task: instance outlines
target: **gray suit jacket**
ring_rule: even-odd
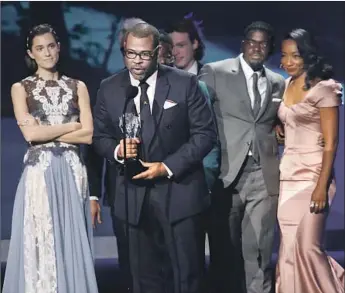
[[[228,59],[204,65],[200,74],[200,79],[206,82],[215,100],[214,107],[219,131],[219,135],[221,146],[221,170],[220,179],[222,179],[226,188],[235,180],[248,153],[251,142],[254,139],[257,145],[260,157],[260,162],[269,195],[277,195],[279,192],[279,168],[278,147],[275,135],[274,127],[277,120],[277,111],[284,92],[285,84],[284,79],[281,75],[277,74],[266,68],[265,72],[267,80],[267,89],[265,99],[257,118],[254,118],[252,110],[245,77],[241,66],[239,57],[232,59]]]

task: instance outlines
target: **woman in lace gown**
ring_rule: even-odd
[[[287,79],[285,94],[278,112],[279,118],[283,122],[285,130],[285,147],[280,167],[281,175],[278,215],[281,239],[276,276],[276,293],[339,293],[344,292],[344,269],[324,252],[322,245],[322,238],[329,208],[334,198],[336,186],[333,174],[333,162],[336,154],[338,134],[338,108],[341,103],[341,85],[332,79],[332,68],[318,55],[312,38],[309,33],[302,29],[298,29],[291,32],[284,40],[282,44],[282,67],[291,77]]]
[[[86,170],[80,157],[78,144],[82,143],[91,144],[93,128],[87,87],[81,82],[61,75],[56,71],[60,46],[55,31],[47,24],[34,27],[27,38],[28,61],[34,66],[35,74],[12,86],[11,92],[15,115],[20,129],[29,146],[24,158],[24,166],[15,197],[12,224],[12,231],[3,290],[4,293],[98,293],[92,254],[92,230]]]

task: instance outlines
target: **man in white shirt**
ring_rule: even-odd
[[[209,233],[211,256],[211,268],[214,292],[259,293],[271,293],[271,273],[269,269],[274,233],[279,185],[279,169],[278,148],[275,136],[275,128],[277,121],[277,112],[283,93],[285,85],[283,77],[264,67],[264,63],[273,51],[274,41],[273,30],[270,25],[260,21],[252,23],[245,29],[244,38],[242,42],[242,53],[236,58],[224,60],[204,65],[200,73],[201,79],[206,82],[215,100],[214,106],[218,127],[222,155],[220,180],[216,184],[212,197],[211,210],[211,233]]]
[[[133,281],[133,293],[141,292],[160,293],[166,291],[177,293],[200,293],[204,269],[204,245],[203,212],[208,208],[210,200],[203,171],[202,159],[212,148],[216,140],[216,134],[210,110],[199,88],[197,78],[174,68],[158,65],[159,31],[149,24],[137,24],[126,33],[123,51],[126,69],[102,81],[99,91],[94,116],[94,132],[93,143],[96,151],[110,163],[116,165],[118,171],[115,202],[115,216],[129,224],[129,243],[130,265]],[[124,148],[123,134],[119,124],[124,106],[128,101],[127,112],[138,114],[141,124],[141,136],[126,139],[126,158],[140,158],[147,169],[132,177],[125,177],[123,170]],[[160,257],[168,251],[172,275],[162,276],[162,268],[166,267],[165,258]],[[127,96],[130,87],[138,87],[138,93],[129,100]],[[125,194],[126,182],[128,194],[127,200]],[[125,211],[128,202],[128,215]]]
[[[173,48],[174,64],[176,68],[184,70],[193,74],[198,75],[202,66],[201,61],[204,55],[205,46],[200,36],[197,28],[192,19],[184,19],[178,22],[171,25],[167,30],[173,42]]]

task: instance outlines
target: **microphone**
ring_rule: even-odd
[[[129,85],[126,90],[126,99],[133,99],[138,93],[138,87],[137,87],[130,85]]]
[[[122,113],[125,114],[127,108],[128,102],[136,97],[138,93],[138,88],[134,86],[130,85],[129,85],[126,90],[126,97]]]

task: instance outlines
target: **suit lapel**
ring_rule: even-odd
[[[127,97],[126,96],[127,93],[126,92],[129,85],[131,85],[130,76],[129,77],[129,72],[130,71],[126,70],[122,78],[121,86],[123,89],[123,103],[124,103]],[[134,113],[137,115],[138,115],[134,101],[134,99],[132,99],[128,101],[127,110],[126,108],[126,113]]]
[[[155,93],[154,98],[152,112],[153,117],[155,126],[155,129],[150,140],[148,144],[150,148],[150,146],[152,142],[153,137],[154,137],[158,127],[159,127],[163,112],[164,108],[163,110],[164,103],[168,95],[169,90],[170,86],[168,82],[168,79],[166,75],[166,72],[163,67],[159,66],[158,69],[158,73],[157,77]]]
[[[128,86],[130,83],[129,75],[128,71],[123,71],[118,74],[122,76],[121,77],[117,83],[114,83],[114,85],[113,89],[109,91],[109,97],[110,101],[109,106],[110,107],[109,111],[112,115],[112,121],[117,125],[115,126],[119,126],[119,120],[121,116],[122,118],[122,113],[124,105],[126,98],[126,90]],[[133,104],[130,103],[134,101],[130,101],[127,106],[126,112],[132,112],[133,108]]]
[[[235,59],[235,64],[230,70],[232,74],[233,75],[228,78],[230,79],[228,83],[231,92],[232,91],[237,90],[237,95],[242,101],[246,106],[248,110],[249,116],[254,119],[253,113],[252,110],[251,101],[250,97],[248,93],[248,88],[246,79],[244,73],[240,64],[240,60],[239,57]]]
[[[122,102],[123,104],[126,100],[126,92],[129,85],[131,85],[129,73],[130,72],[126,69],[125,69],[122,74],[123,74],[120,86],[122,92],[118,93],[118,94],[122,95]],[[130,102],[129,100],[127,107],[126,112],[132,112],[132,109],[134,104],[133,99]],[[121,109],[122,111],[122,108]]]
[[[255,121],[257,121],[262,117],[265,112],[271,101],[272,87],[272,79],[268,71],[266,69],[265,72],[267,83],[266,93],[265,98],[263,104],[260,109],[259,113],[256,118]]]
[[[120,86],[126,89],[131,83],[130,80],[129,71],[127,69],[123,69],[123,72],[121,72],[122,75],[121,80],[122,78]]]

